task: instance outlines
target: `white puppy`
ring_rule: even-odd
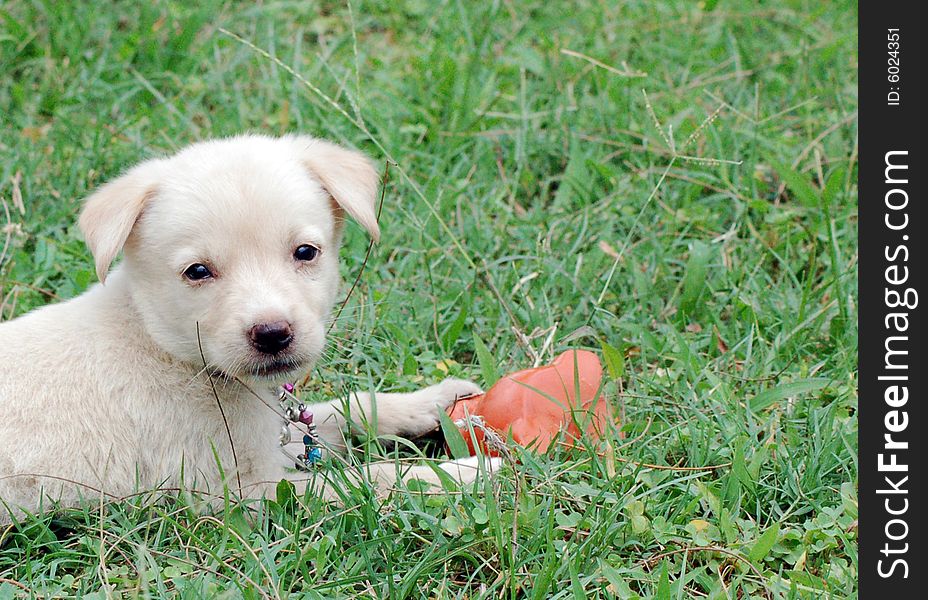
[[[279,451],[281,423],[275,387],[306,372],[322,353],[328,318],[339,288],[338,252],[346,213],[356,219],[376,240],[380,234],[374,210],[379,177],[365,156],[327,142],[303,136],[277,138],[250,135],[196,144],[169,158],[145,161],[89,197],[79,220],[102,282],[73,300],[43,308],[0,325],[0,521],[9,518],[6,509],[36,510],[47,496],[68,504],[100,492],[121,497],[141,488],[189,486],[221,493],[224,482],[235,492],[239,479],[245,496],[272,495],[277,481],[294,477],[293,462]],[[438,426],[438,413],[460,396],[480,391],[473,383],[450,379],[411,394],[352,395],[352,420],[375,422],[379,434],[422,435]],[[323,442],[338,446],[346,424],[341,401],[311,406]],[[373,465],[369,475],[383,488],[395,480],[395,464]],[[459,479],[474,479],[474,463],[442,465]],[[408,470],[406,476],[438,481],[431,467],[421,466]],[[125,258],[109,273],[110,266],[121,250]]]

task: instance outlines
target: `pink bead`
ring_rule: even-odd
[[[312,412],[307,409],[303,409],[300,413],[298,418],[301,423],[308,426],[313,424],[314,416]]]
[[[295,388],[293,384],[291,383],[284,383],[283,388],[289,393],[293,393],[293,392]]]

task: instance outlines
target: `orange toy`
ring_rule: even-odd
[[[505,440],[510,435],[519,444],[542,452],[546,451],[558,431],[565,431],[565,442],[571,443],[581,436],[580,426],[590,439],[597,440],[614,418],[606,400],[599,394],[602,378],[602,367],[596,353],[582,350],[572,350],[560,354],[551,365],[519,371],[503,377],[484,394],[462,399],[455,403],[449,412],[451,419],[459,423],[467,414],[481,417],[485,426],[495,431]],[[498,454],[485,443],[483,431],[474,426],[474,435],[483,453],[493,455]],[[468,427],[465,422],[460,429],[472,455],[476,452]]]

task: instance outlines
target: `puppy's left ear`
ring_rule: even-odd
[[[150,160],[135,167],[117,179],[106,184],[91,195],[86,201],[79,218],[79,226],[94,258],[96,272],[100,282],[104,283],[111,264],[123,247],[145,206],[156,193],[162,160]]]
[[[377,220],[375,207],[379,178],[370,160],[363,154],[326,141],[305,136],[293,136],[293,140],[296,145],[299,156],[314,178],[318,180],[341,208],[359,222],[368,232],[375,241],[379,241],[380,229]]]

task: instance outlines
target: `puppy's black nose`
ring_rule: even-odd
[[[257,350],[265,354],[276,354],[287,348],[293,340],[292,330],[289,322],[285,321],[277,321],[269,323],[261,323],[254,326],[248,331],[249,340],[252,346]]]

